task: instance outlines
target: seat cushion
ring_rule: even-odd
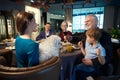
[[[116,75],[112,75],[110,76],[101,76],[97,77],[97,79],[95,80],[118,80],[119,78],[120,77]]]

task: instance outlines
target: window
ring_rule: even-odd
[[[1,39],[6,37],[6,31],[5,24],[5,20],[4,16],[0,16],[0,42],[1,40]]]
[[[15,39],[16,35],[15,24],[14,18],[12,14],[12,12],[4,11],[0,11],[1,12],[0,17],[0,41],[1,41],[7,38],[8,39],[14,37]]]
[[[99,23],[98,21],[98,26],[101,30],[103,28],[104,14],[104,7],[96,7],[94,8],[85,8],[77,9],[73,9],[73,15],[72,13],[73,17],[73,30],[72,28],[73,32],[72,30],[73,33],[78,32],[84,32],[85,30],[85,21],[84,23],[86,15],[91,14],[95,14],[98,18]]]

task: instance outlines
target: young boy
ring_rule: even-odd
[[[95,69],[93,65],[90,66],[89,64],[89,66],[85,64],[84,63],[84,62],[87,58],[92,59],[96,58],[97,56],[98,58],[98,59],[101,65],[105,64],[105,57],[106,55],[105,50],[99,42],[99,40],[101,36],[101,32],[99,28],[95,27],[94,28],[90,28],[92,29],[87,30],[86,35],[87,38],[86,39],[85,49],[84,50],[83,43],[81,42],[78,43],[79,47],[80,46],[82,53],[84,56],[83,60],[82,58],[82,63],[77,65],[74,69],[73,73],[73,77],[74,79],[72,80],[75,80],[75,75],[77,70],[79,70],[83,72],[91,72],[95,70]],[[81,79],[79,80],[85,80],[85,77],[81,76],[80,75]]]

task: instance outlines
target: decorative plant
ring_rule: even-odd
[[[120,32],[119,28],[112,28],[109,33],[110,33],[111,37],[114,38],[120,38]]]

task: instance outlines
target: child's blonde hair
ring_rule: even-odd
[[[90,28],[90,29],[86,31],[86,36],[89,35],[87,36],[92,37],[96,40],[99,41],[101,36],[101,30],[97,27],[92,27],[94,28]]]

